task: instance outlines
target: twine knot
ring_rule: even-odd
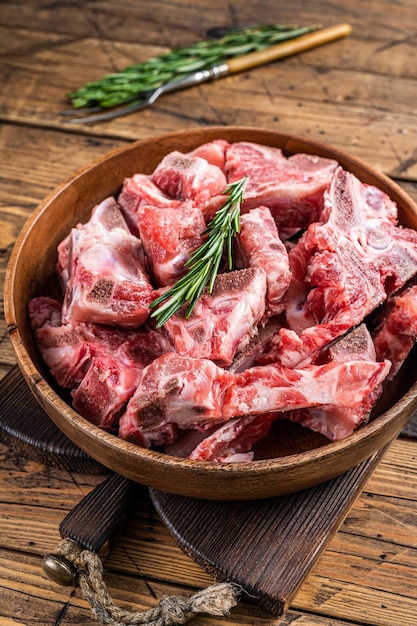
[[[215,616],[224,616],[237,604],[240,592],[240,587],[232,583],[224,583],[214,584],[196,593],[188,598],[180,596],[163,596],[155,607],[143,612],[132,612],[121,608],[115,605],[110,595],[103,577],[103,568],[102,561],[96,553],[82,548],[75,542],[70,539],[63,539],[54,552],[54,554],[66,559],[75,567],[78,575],[78,582],[84,596],[89,603],[96,617],[103,623],[112,626],[173,626],[184,624],[197,614],[204,613]]]

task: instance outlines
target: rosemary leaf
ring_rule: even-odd
[[[206,286],[211,294],[225,249],[228,263],[228,270],[233,268],[232,247],[233,238],[240,230],[240,209],[244,194],[249,178],[246,176],[241,179],[228,185],[223,193],[228,196],[225,202],[208,225],[203,234],[207,235],[205,242],[191,254],[186,264],[187,272],[170,288],[150,304],[152,310],[151,317],[156,319],[157,327],[163,326],[170,317],[187,304],[185,315],[187,319],[190,316],[195,305]]]

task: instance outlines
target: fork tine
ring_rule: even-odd
[[[75,116],[85,114],[95,113],[103,110],[102,107],[98,106],[92,106],[90,107],[85,107],[77,109],[66,109],[60,112],[60,115],[65,116]]]
[[[141,99],[140,101],[121,107],[115,110],[99,113],[96,115],[90,115],[82,117],[78,117],[74,116],[72,119],[68,120],[69,123],[74,124],[87,123],[91,123],[117,118],[128,114],[132,112],[141,110],[148,107],[152,103],[148,100]]]

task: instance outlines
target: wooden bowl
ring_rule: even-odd
[[[235,464],[192,461],[145,449],[100,430],[74,411],[49,375],[37,351],[27,317],[27,306],[30,299],[40,295],[58,295],[58,289],[55,269],[57,245],[77,222],[87,221],[92,207],[108,196],[118,194],[124,178],[137,172],[151,173],[164,155],[175,149],[186,152],[207,141],[222,137],[230,142],[244,140],[279,147],[287,154],[305,152],[335,159],[364,182],[376,185],[397,202],[401,224],[417,229],[417,207],[409,197],[390,179],[347,154],[318,143],[270,131],[244,127],[211,127],[177,132],[137,142],[112,152],[87,166],[57,188],[35,211],[24,227],[16,242],[8,267],[5,288],[5,312],[11,341],[21,370],[30,388],[45,411],[61,430],[83,450],[107,467],[141,483],[168,492],[197,498],[241,500],[264,498],[300,490],[335,477],[368,458],[396,436],[417,407],[417,369],[406,363],[394,383],[387,387],[371,421],[344,440],[332,442],[298,425],[285,421],[277,421],[266,446],[258,445],[254,462]]]

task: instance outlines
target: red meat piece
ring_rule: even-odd
[[[279,237],[277,227],[267,206],[250,210],[247,214],[242,215],[240,221],[241,229],[238,238],[243,263],[243,267],[260,267],[265,270],[267,282],[266,311],[268,316],[276,315],[284,311],[284,296],[289,286],[291,279],[287,250]]]
[[[333,362],[323,365],[312,365],[303,369],[292,369],[276,364],[250,368],[236,375],[235,383],[228,391],[223,408],[224,419],[236,416],[291,410],[309,407],[317,407],[341,411],[350,418],[355,414],[359,422],[364,420],[373,406],[374,391],[379,389],[390,368],[389,361],[379,363],[360,360],[345,362]]]
[[[72,389],[73,406],[82,415],[97,426],[107,430],[117,429],[118,417],[140,382],[142,369],[172,347],[162,332],[149,329],[140,332],[82,323],[61,325],[59,317],[60,304],[49,298],[42,297],[31,300],[29,307],[29,313],[35,333],[36,342],[43,359],[60,386]]]
[[[202,234],[207,227],[201,210],[188,201],[175,208],[159,208],[146,205],[141,206],[138,211],[138,220],[140,236],[155,279],[160,287],[170,285],[176,282],[185,272],[184,265],[192,252],[196,250],[203,242]]]
[[[206,290],[196,303],[192,313],[188,319],[185,316],[185,311],[180,311],[173,315],[164,325],[179,355],[210,359],[222,366],[227,366],[231,364],[235,354],[246,346],[257,331],[257,325],[263,319],[265,311],[266,281],[265,271],[260,268],[248,268],[218,275],[211,295]]]
[[[140,240],[129,232],[125,223],[122,227],[119,220],[109,221],[101,218],[104,212],[100,204],[94,211],[89,222],[72,229],[69,240],[68,273],[63,309],[63,323],[82,321],[129,327],[137,327],[144,323],[149,315],[149,305],[154,298],[153,290],[143,268],[143,252]],[[114,211],[118,210],[121,219],[121,214],[114,199],[109,199],[103,202]]]
[[[287,418],[323,435],[331,440],[339,440],[352,434],[356,428],[367,420],[369,413],[362,414],[362,412],[346,410],[346,407],[334,406],[325,406],[323,407],[312,407],[290,411],[286,414]],[[365,361],[376,362],[375,348],[370,334],[365,324],[362,324],[332,344],[328,351],[328,356],[334,362]],[[368,400],[370,409],[374,404],[382,391],[382,383],[369,390],[370,394]]]
[[[118,202],[128,225],[133,234],[138,235],[138,229],[137,216],[139,208],[143,205],[149,205],[161,208],[175,208],[181,205],[181,201],[174,200],[162,192],[154,182],[152,182],[151,177],[143,174],[138,173],[133,176],[124,180],[123,186],[121,192],[118,197]]]
[[[152,181],[166,194],[170,197],[179,200],[192,200],[202,210],[206,220],[210,218],[225,200],[223,193],[227,184],[225,175],[221,169],[200,157],[174,151],[167,155],[152,173]]]
[[[392,362],[392,366],[389,377],[392,379],[397,373],[416,341],[417,335],[417,285],[414,284],[407,287],[398,294],[391,296],[378,317],[378,323],[376,328],[372,333],[378,359],[388,359]]]
[[[297,303],[299,311],[307,310],[316,323],[307,327],[299,334],[293,330],[282,328],[277,339],[277,349],[268,357],[290,367],[301,367],[313,361],[321,348],[359,323],[392,293],[404,285],[417,271],[417,231],[397,226],[393,223],[395,207],[387,197],[360,182],[354,175],[339,168],[325,197],[325,206],[319,222],[311,225],[289,254],[290,264],[295,281],[305,285],[304,298]],[[375,197],[382,198],[382,203],[375,205]]]
[[[280,149],[247,142],[235,142],[226,152],[226,173],[229,184],[245,176],[250,177],[242,207],[242,213],[260,205],[269,207],[275,221],[279,227],[292,228],[305,228],[311,223],[317,220],[323,206],[323,195],[330,182],[337,165],[335,160],[299,153],[286,158]]]
[[[164,445],[172,442],[175,438],[177,429],[206,429],[222,421],[222,406],[224,393],[233,381],[233,374],[218,367],[210,360],[186,357],[170,352],[161,356],[144,369],[141,383],[128,404],[126,411],[120,420],[119,436],[124,439],[135,442],[145,447]]]
[[[205,159],[209,164],[214,165],[219,168],[224,172],[225,168],[226,152],[230,145],[226,140],[218,139],[201,145],[196,148],[187,154],[192,157],[199,157]]]

